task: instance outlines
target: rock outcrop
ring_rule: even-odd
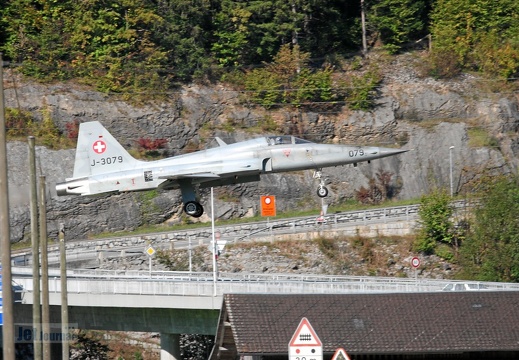
[[[353,197],[356,190],[363,186],[381,170],[391,173],[400,198],[415,198],[435,187],[448,187],[450,183],[450,155],[453,161],[452,172],[455,192],[462,192],[483,173],[496,174],[516,172],[519,166],[519,99],[508,94],[487,94],[477,90],[476,79],[467,75],[449,82],[417,78],[407,60],[400,58],[387,67],[376,105],[372,111],[350,111],[345,107],[336,112],[301,111],[285,108],[270,111],[241,104],[238,92],[221,86],[207,87],[193,85],[171,94],[168,99],[138,105],[71,84],[38,84],[23,80],[9,73],[4,82],[7,107],[29,110],[36,119],[41,119],[45,111],[64,132],[67,122],[99,120],[125,147],[134,147],[139,138],[167,139],[168,155],[180,154],[187,149],[214,146],[213,136],[219,136],[229,143],[272,131],[263,130],[268,119],[277,124],[277,132],[309,137],[311,141],[396,146],[413,150],[402,155],[352,167],[329,168],[323,171],[329,182],[330,196],[324,201],[333,204]],[[84,238],[92,234],[134,229],[142,224],[176,221],[182,216],[179,191],[159,192],[155,196],[133,193],[94,197],[55,197],[54,184],[72,176],[74,150],[50,150],[44,147],[37,147],[39,173],[46,176],[48,191],[48,227],[51,237],[56,237],[60,222],[65,224],[69,239]],[[322,200],[315,195],[316,183],[310,171],[297,173],[269,175],[257,183],[215,189],[216,218],[247,217],[258,212],[260,194],[273,194],[277,196],[278,211],[299,208],[318,208]],[[8,143],[11,234],[13,243],[27,238],[29,230],[29,180],[27,145],[22,142]],[[209,209],[209,191],[204,191],[201,197],[205,208]],[[486,140],[474,142],[475,132],[483,132]]]

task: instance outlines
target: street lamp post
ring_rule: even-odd
[[[454,146],[450,146],[449,151],[450,169],[450,195],[452,198],[453,194],[453,166],[452,155],[452,151],[455,147]]]

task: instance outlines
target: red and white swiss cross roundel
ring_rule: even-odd
[[[94,142],[93,147],[93,151],[98,154],[101,154],[105,152],[107,148],[106,143],[102,140],[98,140]]]

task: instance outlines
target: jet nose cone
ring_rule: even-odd
[[[383,157],[395,155],[407,152],[408,150],[401,149],[383,148],[379,148],[380,156]]]

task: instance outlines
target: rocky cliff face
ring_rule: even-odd
[[[139,138],[167,139],[169,155],[180,154],[188,148],[203,148],[214,145],[213,136],[219,136],[229,143],[265,133],[263,125],[268,118],[276,123],[279,132],[306,136],[313,141],[402,147],[411,151],[401,155],[353,167],[325,168],[331,193],[325,201],[331,204],[353,197],[356,190],[363,186],[381,170],[392,172],[395,185],[400,188],[398,198],[415,198],[435,187],[450,187],[450,157],[452,153],[454,192],[462,192],[483,173],[491,174],[517,172],[519,165],[519,100],[517,95],[488,93],[477,90],[476,79],[466,76],[451,82],[441,82],[430,79],[419,79],[408,65],[408,59],[400,58],[387,67],[384,82],[379,91],[376,107],[371,111],[352,111],[342,108],[335,112],[306,112],[285,108],[270,111],[243,105],[237,92],[221,86],[208,87],[198,86],[185,87],[164,101],[137,105],[70,84],[42,85],[24,81],[9,72],[4,80],[6,106],[30,111],[39,119],[46,110],[63,131],[67,122],[99,120],[124,146],[133,147]],[[131,230],[147,222],[158,223],[177,220],[181,215],[180,193],[176,191],[160,192],[155,196],[148,196],[144,193],[91,197],[55,197],[54,184],[72,176],[74,150],[54,151],[37,146],[39,172],[46,176],[48,191],[48,215],[50,236],[56,237],[60,223],[65,223],[69,239],[82,238],[105,231]],[[215,189],[216,218],[246,217],[258,212],[260,194],[277,195],[278,212],[288,209],[318,207],[322,200],[315,195],[316,184],[311,171],[266,176],[258,183]],[[29,231],[29,176],[26,144],[21,142],[8,143],[8,170],[11,213],[11,235],[13,243],[26,238]],[[208,191],[202,193],[202,204],[209,210]]]

